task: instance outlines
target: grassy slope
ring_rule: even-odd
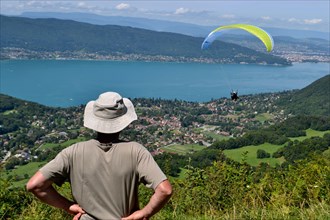
[[[23,187],[27,182],[30,177],[32,177],[37,170],[47,162],[31,162],[25,165],[21,166],[20,166],[16,169],[8,171],[2,172],[0,174],[1,174],[0,176],[6,179],[7,178],[11,176],[11,177],[15,179],[15,176],[17,176],[21,178],[24,178],[24,174],[25,176],[27,173],[28,178],[27,178],[17,181],[14,182],[14,186],[21,187]]]
[[[257,151],[258,149],[262,149],[271,154],[271,155],[279,149],[283,147],[283,145],[277,145],[266,143],[263,144],[255,146],[246,146],[241,148],[230,150],[225,150],[224,153],[226,156],[236,161],[242,161],[244,152],[247,152],[246,157],[246,162],[251,165],[256,166],[260,163],[263,162],[268,163],[272,166],[275,166],[276,164],[280,164],[285,160],[282,158],[267,158],[259,159],[255,156],[257,156]]]

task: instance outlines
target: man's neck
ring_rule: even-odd
[[[101,143],[114,143],[119,142],[119,136],[120,132],[116,133],[110,134],[101,133],[97,133],[97,135],[96,139]]]

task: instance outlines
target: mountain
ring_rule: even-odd
[[[95,14],[85,13],[69,13],[47,12],[24,12],[21,16],[32,18],[53,18],[78,21],[92,24],[103,25],[116,25],[139,28],[157,31],[176,33],[197,37],[203,37],[207,36],[209,32],[217,27],[214,26],[204,26],[187,23],[169,21],[144,18],[113,16],[103,16]],[[272,35],[275,43],[275,47],[272,53],[272,55],[288,58],[296,57],[298,54],[308,56],[298,60],[294,58],[290,61],[297,62],[301,61],[312,62],[328,62],[330,59],[329,55],[330,45],[330,33],[326,32],[303,30],[297,30],[269,27],[263,27],[266,31]],[[260,40],[243,30],[232,30],[223,34],[220,41],[236,44],[261,52],[265,51],[260,42]]]
[[[200,49],[203,38],[194,37],[185,35],[166,32],[158,32],[144,29],[120,26],[116,25],[95,25],[70,20],[50,19],[34,19],[18,17],[1,16],[1,42],[1,48],[22,48],[28,50],[40,52],[66,52],[95,53],[103,55],[113,55],[132,54],[140,56],[166,56],[173,57],[178,60],[183,59],[216,59],[221,62],[234,63],[244,62],[249,63],[257,63],[282,64],[286,65],[290,64],[286,59],[263,53],[244,47],[235,44],[222,42],[215,42],[211,50],[203,51]]]
[[[116,25],[132,27],[146,29],[156,31],[170,32],[174,33],[178,33],[191,36],[200,37],[205,37],[211,29],[211,27],[197,25],[193,24],[153,19],[134,17],[112,16],[104,16],[95,14],[87,13],[71,13],[49,12],[25,12],[21,14],[22,17],[33,18],[55,18],[65,20],[71,20],[93,24],[98,25]]]
[[[109,25],[107,24],[115,25],[135,27],[157,31],[162,31],[167,32],[178,33],[198,37],[205,37],[212,30],[217,26],[206,26],[198,25],[187,23],[153,19],[134,17],[110,16],[104,16],[95,14],[87,13],[71,13],[49,12],[25,12],[21,14],[22,17],[35,18],[52,18],[73,20],[83,22],[99,25]],[[300,39],[305,38],[316,38],[325,39],[329,41],[329,32],[314,31],[306,30],[296,30],[280,28],[268,27],[262,27],[273,36],[287,36]],[[238,34],[242,34],[242,32],[235,32]]]
[[[305,57],[305,61],[310,62],[314,62],[313,60],[318,57],[315,61],[329,62],[330,58],[330,45],[329,40],[322,39],[318,38],[299,38],[301,39],[285,36],[273,36],[274,44],[275,45],[272,54],[282,56],[280,55],[286,54],[285,58],[286,57],[292,57],[298,54],[304,56],[308,56],[310,57]],[[223,42],[234,43],[239,42],[239,45],[255,50],[260,51],[264,50],[263,46],[257,38],[253,36],[241,35],[228,34],[224,34],[221,39]]]
[[[302,114],[307,115],[319,115],[330,116],[330,75],[326,75],[304,88],[286,96],[285,96],[278,101],[278,105],[285,109],[286,111],[296,115]]]

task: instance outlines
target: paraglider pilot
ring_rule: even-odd
[[[235,101],[238,101],[236,100],[240,97],[238,97],[238,92],[236,91],[232,91],[231,94],[231,99]]]

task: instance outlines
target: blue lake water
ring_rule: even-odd
[[[231,90],[238,90],[239,95],[282,91],[303,88],[318,79],[328,74],[330,68],[329,63],[310,63],[296,64],[287,67],[259,65],[213,64],[185,63],[139,62],[107,61],[56,60],[6,60],[0,62],[0,92],[4,94],[50,106],[56,106],[65,107],[85,104],[90,100],[97,98],[100,93],[107,91],[117,91],[125,97],[135,98],[140,97],[150,98],[175,99],[190,101],[204,102],[223,97],[229,97]]]

